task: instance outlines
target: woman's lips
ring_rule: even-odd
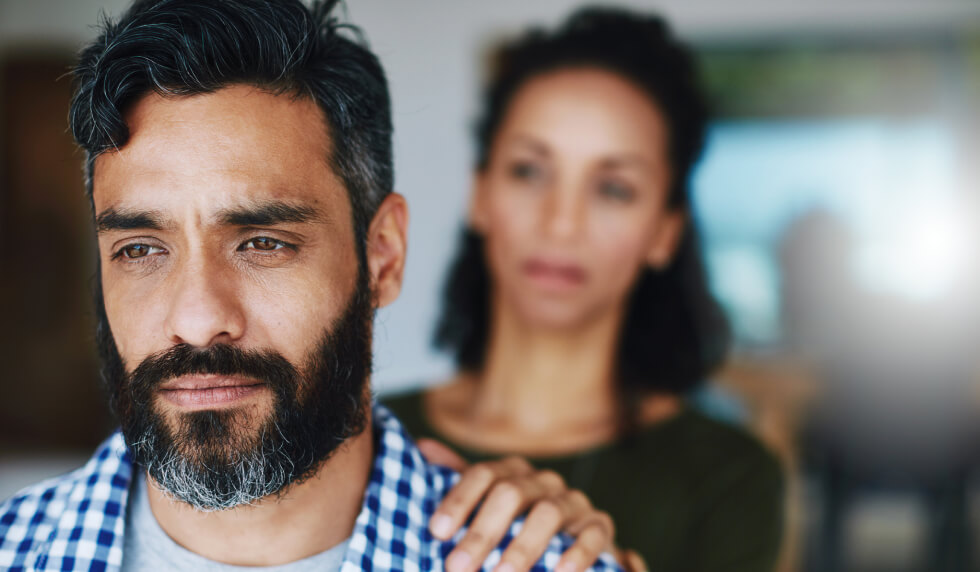
[[[578,265],[535,258],[527,261],[523,266],[524,273],[535,283],[547,289],[561,290],[573,288],[582,285],[586,280],[586,271]]]
[[[194,410],[230,406],[259,392],[265,388],[265,384],[249,378],[206,375],[194,375],[181,377],[163,384],[160,389],[161,396],[168,401],[181,408]]]

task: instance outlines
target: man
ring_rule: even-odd
[[[98,239],[97,332],[106,383],[122,429],[104,443],[84,468],[26,490],[0,506],[0,568],[56,570],[230,569],[234,566],[273,567],[277,570],[439,570],[465,531],[444,542],[425,529],[438,503],[458,477],[451,470],[428,465],[388,411],[370,405],[371,322],[374,309],[392,302],[399,293],[406,248],[407,207],[403,198],[392,192],[390,103],[384,74],[376,58],[361,44],[344,36],[328,1],[306,8],[297,0],[140,0],[81,54],[70,118],[74,137],[87,152],[86,178]],[[548,533],[539,568],[556,566],[569,539]],[[483,563],[485,570],[506,559],[504,548],[522,528],[518,519]],[[477,569],[483,560],[463,557],[456,568]],[[604,555],[594,567],[613,568],[615,563]]]

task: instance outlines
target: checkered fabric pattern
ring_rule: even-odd
[[[85,466],[65,476],[45,481],[22,492],[0,505],[0,570],[118,570],[122,562],[125,509],[133,467],[121,433],[116,433],[101,445]]]
[[[121,434],[117,432],[101,445],[91,460],[82,468],[65,476],[43,482],[27,489],[0,505],[0,569],[13,571],[94,570],[118,571],[121,565],[127,499],[133,472],[133,465]],[[466,531],[461,531],[451,541],[441,541],[431,536],[426,526],[439,501],[459,478],[453,471],[427,463],[395,417],[383,406],[375,405],[373,416],[375,443],[375,459],[362,510],[357,518],[341,571],[417,571],[442,570],[445,558]],[[561,534],[552,539],[546,552],[532,570],[554,570],[562,553],[571,545],[572,539]],[[491,571],[499,561],[504,549],[520,530],[523,522],[518,520],[483,564],[482,570]],[[593,571],[620,570],[614,560],[604,554],[592,567]]]

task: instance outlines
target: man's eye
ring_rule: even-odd
[[[257,237],[247,241],[240,246],[239,250],[246,250],[251,249],[261,251],[270,251],[279,250],[287,247],[288,245],[283,241],[267,237]]]
[[[129,244],[120,249],[113,257],[114,258],[122,257],[128,259],[138,259],[143,258],[151,254],[162,252],[163,249],[145,244]]]

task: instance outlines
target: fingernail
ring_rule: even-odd
[[[495,569],[495,572],[514,572],[514,567],[509,563],[500,563]]]
[[[450,534],[451,522],[451,518],[444,514],[436,514],[431,521],[431,529],[434,535],[442,537],[448,537]]]
[[[471,556],[467,552],[461,551],[456,551],[451,555],[446,564],[447,569],[451,572],[460,572],[466,570],[468,570],[472,560]]]
[[[576,572],[577,568],[575,564],[570,562],[567,562],[560,564],[556,570],[556,572]]]

